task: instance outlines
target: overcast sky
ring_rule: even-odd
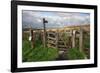
[[[68,12],[48,12],[44,11],[46,12],[42,11],[38,11],[26,10],[22,10],[22,22],[23,28],[28,28],[32,27],[33,28],[42,29],[43,27],[43,18],[44,18],[49,22],[47,23],[46,24],[46,28],[60,28],[65,26],[78,25],[83,25],[90,24],[90,14],[88,13],[82,13]]]

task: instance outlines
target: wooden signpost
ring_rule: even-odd
[[[46,25],[45,24],[49,22],[44,18],[43,19],[43,31],[44,29],[43,35],[43,39],[44,49],[46,46]]]

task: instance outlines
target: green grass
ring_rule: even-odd
[[[28,37],[29,35],[28,34],[24,34],[23,38],[22,47],[22,61],[25,62],[30,62],[45,61],[52,61],[57,59],[55,58],[58,58],[59,53],[57,52],[59,52],[57,48],[45,48],[44,49],[43,44],[41,40],[41,37],[37,34],[38,35],[35,40],[34,43],[35,41],[34,46],[36,47],[32,48],[31,46],[31,42],[29,40],[28,42]],[[79,41],[80,40],[76,39],[76,48],[69,48],[68,52],[66,53],[65,58],[71,60],[84,59],[85,55],[84,52],[80,52],[78,48],[79,48]],[[83,40],[84,38],[84,44],[83,42],[84,48],[90,48],[90,36],[85,34]],[[69,42],[68,39],[69,39],[67,35],[68,34],[63,33],[62,38],[63,36],[63,40],[66,41],[63,43],[68,43]]]
[[[23,58],[23,62],[27,62],[40,61],[50,61],[55,60],[58,56],[58,50],[55,48],[45,48],[41,45],[38,44],[41,42],[37,42],[37,46],[36,44],[35,48],[31,48],[31,47],[30,43],[31,44],[29,41],[25,40],[23,42],[22,57],[23,57],[22,60]]]
[[[83,59],[85,58],[85,54],[84,53],[79,51],[79,49],[75,48],[70,48],[67,54],[68,59],[70,60]]]

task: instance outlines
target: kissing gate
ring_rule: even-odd
[[[80,51],[83,51],[83,43],[84,39],[83,41],[84,33],[83,35],[84,31],[83,28],[84,26],[83,25],[79,26],[70,26],[62,28],[56,29],[46,29],[46,23],[48,23],[48,21],[43,18],[43,29],[37,30],[35,30],[31,28],[30,30],[30,34],[29,41],[31,38],[32,48],[34,48],[34,46],[35,40],[34,42],[35,37],[33,37],[37,34],[33,33],[39,31],[41,35],[41,38],[43,39],[41,39],[43,43],[44,47],[45,49],[45,47],[49,47],[59,49],[59,51],[67,51],[68,49],[78,47]],[[77,42],[78,39],[78,44]],[[87,28],[87,25],[86,26]]]
[[[73,30],[74,29],[68,30],[64,29],[64,30],[55,29],[57,30],[52,31],[54,30],[47,31],[47,38],[46,36],[47,41],[47,45],[48,47],[57,48],[60,50],[64,50],[64,51],[68,49],[69,48],[75,48],[76,46],[76,40],[74,39],[78,38],[79,42],[79,48],[81,52],[83,49],[83,44],[82,46],[83,42],[83,33],[82,29],[76,30],[75,29]],[[78,45],[78,44],[77,43],[77,45]]]

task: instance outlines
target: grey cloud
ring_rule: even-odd
[[[43,28],[43,24],[42,21],[43,23],[42,19],[45,18],[46,18],[47,21],[48,19],[48,23],[46,24],[46,28],[59,28],[64,26],[77,25],[89,24],[90,22],[90,16],[88,15],[84,16],[86,15],[82,16],[74,13],[61,13],[59,12],[55,13],[55,16],[46,15],[42,16],[40,13],[42,12],[27,11],[23,10],[25,11],[22,11],[22,20],[23,28],[28,28],[32,27],[33,28],[42,29]]]

